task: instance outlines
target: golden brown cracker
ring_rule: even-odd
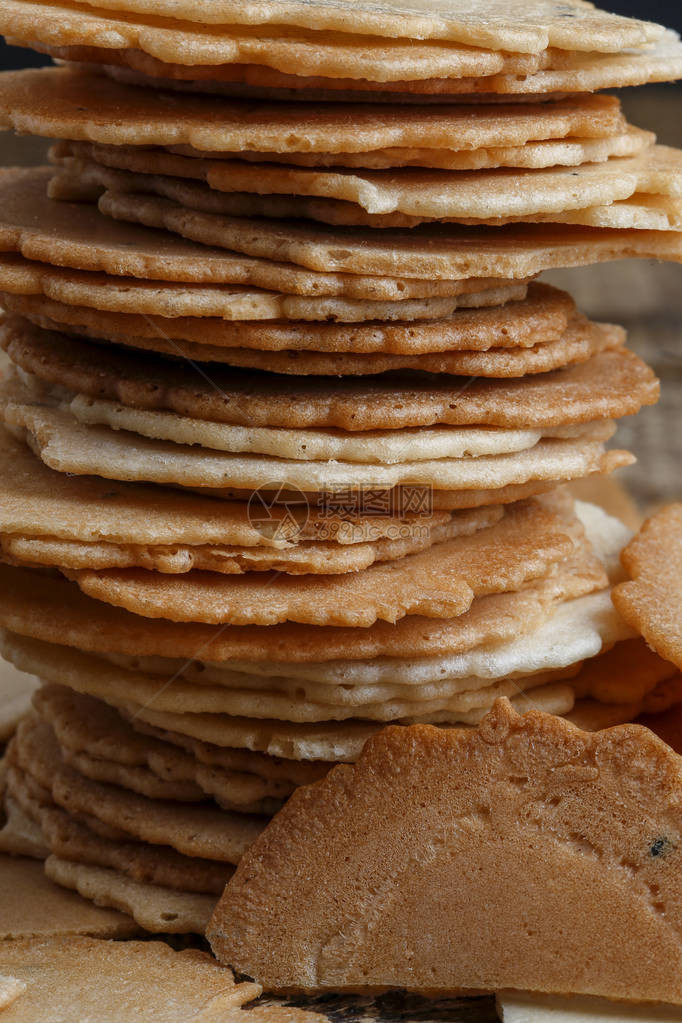
[[[678,882],[668,860],[676,851],[667,826],[680,776],[680,760],[662,743],[634,725],[590,736],[553,717],[532,713],[519,717],[502,701],[476,731],[388,730],[368,744],[358,766],[337,768],[321,784],[298,792],[256,845],[231,883],[229,897],[219,904],[207,933],[217,954],[276,990],[375,989],[397,985],[429,993],[505,988],[584,991],[609,997],[681,1000],[679,926],[670,920]],[[568,931],[574,948],[585,942],[585,904],[589,890],[589,919],[600,924],[589,938],[590,951],[600,942],[600,953],[586,978],[587,956],[565,956]],[[437,935],[453,922],[477,939],[459,942],[445,954]],[[538,843],[538,811],[560,839]],[[290,926],[292,906],[306,905],[305,917],[295,929]],[[654,970],[642,960],[642,948],[656,950]],[[260,922],[260,907],[267,905],[270,915],[267,936]],[[656,885],[656,902],[667,907],[665,918],[652,905],[651,885]],[[274,848],[281,868],[276,874],[267,868]],[[320,940],[311,954],[311,932],[336,936]],[[330,875],[335,887],[345,898],[329,901]],[[405,835],[420,836],[423,828],[431,838],[406,842]],[[377,831],[379,854],[368,853]],[[512,883],[508,864],[520,864]],[[623,872],[624,857],[638,869]],[[481,914],[489,914],[490,924],[481,927]],[[495,952],[514,946],[512,957]],[[316,820],[319,833],[311,834],[310,819]],[[551,915],[547,911],[547,898],[555,901]],[[618,813],[618,827],[607,825]],[[372,881],[380,859],[379,881]],[[657,956],[664,940],[666,956]]]
[[[148,799],[123,789],[91,781],[64,765],[49,727],[41,722],[27,721],[22,729],[14,752],[21,769],[41,776],[50,786],[53,800],[69,812],[91,814],[105,824],[121,830],[138,840],[160,845],[168,845],[185,855],[228,863],[239,858],[265,824],[263,818],[228,813],[207,807],[191,806]]]
[[[439,618],[453,617],[468,610],[475,596],[518,589],[524,583],[547,574],[552,566],[572,553],[573,541],[564,522],[532,502],[509,511],[500,522],[469,537],[460,537],[394,563],[374,565],[357,575],[290,580],[284,576],[235,577],[226,586],[218,575],[195,573],[182,577],[163,577],[134,571],[69,573],[87,594],[151,618],[226,624],[273,624],[289,620],[310,624],[367,626],[378,620],[394,622],[410,613]]]
[[[97,906],[115,908],[131,917],[140,929],[153,933],[168,934],[178,933],[183,934],[190,933],[203,934],[216,902],[215,895],[180,891],[133,880],[120,872],[107,868],[67,860],[51,855],[45,862],[45,873],[55,884],[74,891]]]
[[[5,1013],[9,1022],[35,1023],[59,1015],[67,1016],[76,1004],[81,1015],[109,1023],[124,1016],[167,1023],[181,1023],[193,1017],[235,1019],[240,1006],[256,997],[261,991],[256,985],[248,983],[236,984],[232,972],[218,966],[210,956],[197,950],[176,951],[161,941],[129,942],[110,942],[74,937],[69,939],[23,940],[6,944],[2,951],[3,969],[26,983],[26,989]]]
[[[496,275],[508,278],[529,276],[554,267],[577,266],[624,258],[659,258],[681,261],[682,239],[674,232],[601,228],[594,230],[574,225],[532,224],[510,225],[492,234],[475,227],[427,224],[408,230],[398,228],[379,232],[369,228],[335,228],[290,220],[258,220],[209,214],[187,209],[168,200],[146,195],[106,192],[99,201],[99,210],[113,218],[165,229],[206,245],[223,246],[255,257],[284,259],[313,270],[402,275],[417,277],[484,277]]]
[[[203,360],[286,375],[303,376],[307,375],[364,376],[387,372],[413,371],[427,373],[496,378],[518,377],[548,372],[585,361],[604,349],[618,346],[622,336],[619,330],[605,324],[588,324],[579,317],[559,340],[519,349],[493,348],[483,352],[456,351],[425,355],[340,354],[293,350],[265,352],[248,348],[218,348],[183,342],[116,337],[110,339],[116,343],[192,360]],[[49,330],[60,329],[60,325],[47,320],[38,323]],[[86,331],[76,329],[75,333],[102,340]]]
[[[652,371],[632,353],[620,349],[602,352],[583,364],[527,380],[421,380],[408,373],[372,378],[365,381],[310,379],[292,381],[289,377],[211,367],[210,382],[195,373],[190,379],[184,366],[149,355],[94,346],[85,341],[50,335],[29,327],[29,334],[36,338],[40,358],[32,358],[28,349],[21,356],[23,366],[43,381],[95,399],[105,399],[142,409],[171,411],[195,419],[253,427],[264,426],[292,428],[331,427],[352,432],[445,424],[453,426],[479,425],[521,429],[570,425],[630,415],[658,398],[658,383]]]
[[[63,139],[121,146],[191,146],[200,152],[235,153],[256,149],[277,153],[298,152],[362,152],[388,146],[413,146],[473,151],[492,145],[523,145],[530,141],[571,136],[604,138],[622,129],[624,122],[617,100],[603,96],[568,97],[550,105],[536,103],[469,109],[450,106],[446,109],[424,105],[414,109],[383,107],[374,110],[349,103],[331,107],[316,103],[306,107],[306,132],[301,132],[300,107],[296,104],[262,103],[250,108],[248,121],[242,116],[243,104],[199,96],[163,99],[158,93],[125,85],[82,68],[54,68],[10,73],[3,77],[0,92],[0,115],[7,127]],[[95,123],[83,114],[83,100],[96,91],[101,118]]]
[[[54,329],[67,333],[73,331],[95,339],[108,339],[134,347],[143,339],[164,341],[169,355],[182,355],[182,350],[174,347],[179,341],[191,342],[195,353],[200,356],[202,349],[245,347],[274,352],[291,350],[366,355],[390,354],[415,356],[428,354],[530,348],[557,341],[562,337],[576,315],[574,303],[568,294],[540,283],[532,283],[525,296],[491,308],[459,309],[447,319],[409,323],[390,321],[362,324],[232,321],[211,317],[158,317],[129,313],[114,313],[85,306],[71,305],[38,295],[2,294],[4,308],[32,320],[42,317],[54,320]],[[12,348],[23,347],[18,332],[14,331],[10,342],[8,327],[7,342]],[[213,361],[206,353],[204,361]]]
[[[228,255],[223,247],[219,250],[182,242],[168,234],[115,223],[91,205],[52,202],[47,198],[46,187],[53,170],[48,168],[4,169],[0,177],[3,216],[0,220],[0,249],[7,253],[20,253],[25,259],[16,261],[14,268],[21,290],[36,288],[30,282],[41,277],[40,267],[29,265],[26,260],[47,265],[138,279],[142,281],[179,282],[191,285],[235,285],[267,289],[293,295],[314,296],[343,296],[349,299],[382,301],[453,296],[481,290],[480,281],[462,280],[437,281],[355,274],[311,273],[291,264],[245,257],[243,253]],[[12,268],[5,257],[3,265],[8,271]]]
[[[662,657],[682,668],[682,639],[680,606],[682,599],[681,579],[682,565],[682,505],[672,504],[646,520],[639,533],[622,553],[621,560],[629,578],[614,589],[613,598],[616,607],[628,623],[642,635],[651,648]]]

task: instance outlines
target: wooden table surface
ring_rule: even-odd
[[[631,347],[654,367],[664,385],[660,404],[621,424],[616,442],[638,454],[638,464],[620,475],[643,508],[682,497],[682,266],[645,261],[626,261],[614,264],[548,273],[545,278],[572,292],[582,310],[592,317],[622,324],[628,329]],[[493,998],[458,999],[435,1002],[395,993],[375,999],[357,998],[321,998],[303,1004],[327,1016],[331,1023],[490,1023],[497,1019]],[[682,87],[659,86],[627,91],[622,98],[627,115],[634,124],[654,130],[662,143],[682,146]],[[29,165],[44,162],[47,145],[43,140],[6,135],[0,143],[0,163]]]

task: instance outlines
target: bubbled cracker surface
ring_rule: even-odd
[[[442,424],[454,426],[480,425],[522,429],[577,424],[631,414],[658,399],[658,383],[652,371],[637,356],[619,347],[599,353],[584,363],[527,380],[418,379],[409,374],[381,375],[364,380],[346,379],[334,382],[314,377],[293,381],[288,377],[213,367],[210,382],[194,375],[189,383],[185,370],[170,362],[161,363],[151,355],[96,347],[78,339],[61,340],[32,327],[38,342],[44,338],[40,359],[22,361],[43,381],[95,399],[105,399],[148,410],[165,410],[196,419],[245,426],[268,426],[288,428],[333,427],[354,432]],[[29,390],[8,379],[3,385],[4,405],[25,401]],[[612,340],[619,341],[622,335],[616,330]]]
[[[38,773],[51,783],[52,798],[68,812],[91,814],[106,825],[119,829],[139,840],[161,845],[169,845],[184,855],[229,862],[238,859],[263,826],[263,818],[232,814],[204,807],[182,806],[149,799],[119,788],[91,781],[63,764],[56,742],[49,743],[43,734],[39,741],[27,724],[21,727],[15,753],[19,766],[32,774]]]
[[[179,340],[191,342],[197,355],[206,346],[205,361],[213,361],[216,348],[232,349],[239,347],[269,351],[291,350],[332,353],[372,355],[385,354],[414,356],[443,352],[447,353],[529,348],[558,341],[576,315],[573,303],[568,294],[541,284],[531,284],[526,292],[505,302],[503,288],[499,307],[469,309],[461,306],[447,319],[411,323],[382,321],[362,324],[231,321],[213,317],[165,317],[115,312],[67,303],[44,295],[5,293],[2,300],[6,309],[40,325],[40,318],[52,318],[56,331],[81,333],[94,339],[109,339],[143,349],[145,339],[169,343],[168,354],[179,354],[173,347]],[[20,348],[38,335],[25,330],[21,345],[16,316],[5,325],[5,344]],[[51,295],[55,281],[46,267],[41,276],[45,291]],[[2,281],[2,263],[0,259],[0,282],[6,287],[13,287],[9,279]]]
[[[676,855],[667,835],[674,819],[680,764],[670,749],[633,726],[597,735],[582,734],[559,719],[535,713],[519,718],[502,702],[476,731],[463,732],[428,729],[390,730],[367,745],[358,766],[335,770],[320,786],[297,793],[244,862],[208,930],[215,952],[276,989],[373,988],[396,985],[421,990],[528,988],[681,1001],[677,874],[651,852],[653,835],[662,838],[655,848]],[[441,941],[442,933],[452,934],[452,920],[468,935],[470,913],[473,939],[452,944]],[[551,821],[554,838],[538,844],[537,814]],[[597,931],[586,936],[583,909],[587,892]],[[657,885],[657,902],[667,909],[664,917],[651,906],[651,884]],[[273,855],[292,869],[274,873],[268,869]],[[294,928],[288,907],[307,905]],[[260,907],[268,906],[267,937],[259,924]],[[602,850],[599,857],[585,856],[585,842]],[[377,832],[382,834],[380,858],[371,851]],[[655,966],[643,963],[642,949],[650,949]],[[637,867],[624,872],[623,857]],[[490,954],[498,947],[514,955]]]
[[[26,259],[46,264],[162,282],[170,280],[192,284],[234,284],[303,295],[339,295],[372,301],[461,294],[472,290],[472,285],[459,279],[431,282],[374,275],[369,276],[329,273],[327,267],[320,273],[313,273],[291,264],[267,259],[252,259],[199,245],[180,241],[167,233],[121,224],[100,214],[94,206],[81,203],[56,203],[48,199],[45,189],[52,172],[49,168],[5,169],[0,176],[2,215],[0,219],[0,248],[9,253],[21,253]],[[20,269],[24,276],[29,271],[23,262]],[[473,290],[480,290],[476,281]]]

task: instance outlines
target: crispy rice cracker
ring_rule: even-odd
[[[76,937],[71,939],[27,940],[5,943],[0,956],[3,970],[23,982],[27,988],[5,1012],[8,1022],[34,1023],[68,1017],[76,1004],[83,1019],[96,1019],[102,1023],[111,1023],[122,1018],[134,1018],[143,1023],[184,1023],[191,1019],[197,1021],[219,1019],[236,1022],[241,1006],[259,995],[260,987],[250,983],[236,984],[231,971],[219,967],[209,955],[197,950],[176,951],[160,941],[132,942],[112,942]],[[313,1021],[321,1017],[306,1014]]]
[[[221,771],[234,776],[240,775],[244,784],[261,785],[261,792],[282,798],[289,795],[297,785],[314,782],[326,773],[327,764],[300,764],[242,750],[229,750],[200,743],[178,734],[156,730],[138,721],[130,720],[103,702],[76,692],[62,685],[43,685],[34,698],[35,709],[54,729],[62,748],[86,750],[93,756],[105,756],[124,765],[148,764],[163,777],[178,776],[192,761],[192,770],[200,764],[213,769],[216,779]]]
[[[72,862],[88,864],[116,870],[135,881],[185,892],[220,895],[233,873],[231,866],[219,862],[184,856],[167,847],[134,842],[116,842],[102,838],[58,808],[46,807],[40,814],[40,825],[53,855]]]
[[[195,352],[243,347],[275,352],[290,350],[369,355],[385,354],[418,356],[432,353],[486,351],[493,349],[531,348],[558,341],[576,318],[575,304],[568,294],[544,284],[532,283],[522,298],[490,308],[459,309],[447,319],[404,323],[391,321],[349,325],[337,323],[246,321],[233,321],[212,317],[156,317],[132,313],[119,313],[61,302],[44,296],[3,293],[2,301],[4,308],[30,319],[43,317],[55,321],[55,329],[67,333],[73,331],[95,339],[101,338],[136,347],[144,339],[165,341],[170,355],[182,355],[182,348],[174,347],[178,341],[193,342]],[[5,326],[5,344],[20,350],[34,342],[38,332],[22,336],[10,326],[14,319]],[[6,257],[7,276],[18,268],[15,257]],[[0,285],[2,281],[3,262],[0,256]],[[50,267],[41,272],[44,283]]]
[[[150,618],[163,618],[175,621],[203,621],[209,624],[272,624],[295,620],[306,624],[368,626],[379,619],[394,622],[408,614],[421,614],[427,617],[448,618],[468,611],[474,597],[518,589],[524,583],[547,574],[553,565],[570,555],[575,545],[568,524],[533,502],[508,511],[498,523],[469,537],[459,537],[393,563],[378,564],[352,576],[315,577],[305,580],[259,573],[255,580],[248,575],[231,578],[227,584],[221,576],[209,573],[191,573],[182,577],[161,576],[134,570],[95,573],[87,570],[69,573],[85,593]]]
[[[359,720],[350,720],[343,722],[295,723],[206,714],[175,714],[130,704],[127,712],[143,723],[178,732],[211,744],[257,751],[294,760],[308,760],[336,762],[351,762],[357,759],[367,739],[385,727],[384,723],[372,723]],[[536,708],[554,714],[566,714],[574,707],[574,695],[569,683],[556,682],[542,685],[528,693],[519,693],[511,698],[512,706],[522,710]],[[487,711],[479,709],[458,715],[461,726],[477,724]]]
[[[64,331],[96,341],[108,340],[118,345],[157,353],[194,362],[219,363],[287,375],[369,375],[407,370],[465,376],[478,376],[498,378],[515,377],[547,372],[587,360],[602,350],[619,346],[623,336],[620,329],[605,324],[590,324],[578,315],[559,340],[540,343],[532,347],[508,348],[490,348],[484,351],[449,351],[435,354],[417,355],[354,354],[300,350],[261,351],[250,348],[227,348],[161,338],[111,334],[110,338],[102,338],[100,331],[93,331],[87,327],[66,325],[33,312],[34,304],[0,292],[0,300],[6,308],[21,311],[25,318],[36,327],[52,332]],[[448,332],[444,330],[439,343],[444,343]],[[448,321],[432,321],[441,325]]]
[[[168,574],[182,574],[196,569],[230,575],[238,575],[253,571],[276,571],[291,575],[332,575],[360,571],[376,563],[395,560],[460,535],[468,535],[497,521],[503,515],[503,506],[492,506],[452,513],[451,522],[432,528],[418,522],[398,527],[396,538],[346,545],[328,543],[301,544],[283,551],[221,548],[185,548],[176,544],[169,550],[111,543],[83,543],[71,540],[0,535],[0,549],[9,563],[37,566],[52,566],[73,570],[124,568],[139,567]]]
[[[49,846],[46,855],[53,854],[70,861],[115,869],[138,883],[158,885],[175,890],[202,894],[220,894],[234,871],[228,864],[201,858],[184,856],[167,847],[105,837],[56,806],[48,796],[40,804],[31,807],[41,834]],[[43,726],[37,730],[53,745],[48,727]],[[18,785],[24,785],[24,779],[18,771]]]
[[[15,0],[3,0],[0,10],[0,29],[8,38],[59,47],[99,47],[105,49],[137,49],[165,62],[217,66],[228,64],[254,64],[272,68],[286,74],[319,75],[326,77],[371,78],[381,81],[396,81],[438,77],[482,76],[505,72],[530,72],[543,65],[544,54],[527,55],[472,48],[447,41],[421,42],[418,48],[409,40],[376,39],[368,50],[365,40],[352,35],[311,32],[299,29],[295,35],[282,33],[281,28],[257,30],[223,24],[219,33],[193,23],[155,18],[150,21],[131,13],[121,18],[66,4],[54,6],[38,2],[20,3]]]
[[[676,232],[608,229],[593,230],[574,225],[530,224],[513,225],[490,232],[477,227],[428,224],[409,230],[397,228],[378,232],[369,228],[337,228],[289,220],[221,216],[187,209],[174,202],[147,195],[106,192],[99,201],[99,210],[116,219],[166,229],[205,245],[222,246],[253,256],[286,259],[309,269],[357,273],[398,274],[415,277],[526,277],[554,267],[576,266],[623,258],[661,258],[679,262],[682,258],[682,240]]]
[[[520,717],[501,701],[478,729],[467,733],[426,728],[388,730],[368,744],[358,766],[337,768],[319,785],[298,791],[247,857],[215,912],[208,934],[217,955],[277,990],[376,989],[398,986],[431,994],[462,989],[486,991],[502,988],[584,992],[612,997],[681,1002],[679,937],[673,919],[678,881],[668,859],[676,854],[670,830],[680,772],[678,756],[636,725],[590,736],[553,717],[532,713]],[[444,942],[454,919],[467,941]],[[292,928],[289,904],[307,908]],[[538,814],[548,826],[538,844]],[[268,907],[267,935],[260,921],[264,905]],[[311,819],[325,840],[311,832]],[[275,854],[280,869],[269,868]]]
[[[45,136],[117,146],[190,146],[199,151],[219,154],[258,150],[280,154],[292,152],[365,152],[388,146],[473,151],[492,146],[523,146],[530,141],[571,137],[606,138],[622,130],[625,123],[616,98],[603,96],[570,97],[551,104],[538,103],[479,108],[460,107],[368,108],[349,103],[331,107],[321,104],[306,106],[304,130],[298,104],[260,103],[249,106],[249,117],[245,120],[243,103],[201,96],[162,96],[154,91],[128,86],[81,68],[42,68],[4,74],[0,86],[0,117],[6,127]],[[95,91],[98,97],[97,118],[83,110],[83,101]]]
[[[238,860],[263,827],[264,818],[229,813],[212,808],[152,800],[120,788],[91,781],[63,764],[57,743],[52,736],[49,726],[28,719],[20,726],[13,752],[17,765],[51,791],[53,800],[70,813],[92,815],[106,825],[126,833],[135,839],[157,845],[170,846],[183,855],[228,863]]]
[[[581,596],[604,584],[603,574],[589,565],[577,569],[569,562],[564,570],[527,584],[516,592],[478,598],[467,613],[455,619],[441,620],[410,616],[393,625],[381,621],[366,629],[303,626],[292,623],[268,627],[214,627],[144,618],[85,596],[73,583],[28,571],[0,565],[0,623],[9,630],[47,642],[62,644],[95,653],[114,652],[133,657],[177,657],[207,661],[281,659],[292,664],[346,658],[396,657],[423,656],[464,652],[483,642],[502,642],[539,625],[557,601]]]
[[[252,549],[259,546],[277,550],[305,551],[308,541],[320,545],[322,552],[333,543],[345,549],[404,538],[424,536],[448,524],[449,516],[446,512],[391,513],[390,508],[351,515],[339,508],[325,510],[314,504],[304,510],[291,504],[269,508],[267,515],[242,503],[228,504],[165,490],[161,508],[159,488],[133,484],[121,484],[90,477],[67,477],[51,470],[3,429],[0,433],[0,472],[5,480],[0,505],[0,531],[6,535],[44,537],[93,544],[105,542],[148,549],[157,560],[165,557],[166,570],[184,569],[182,561],[175,563],[184,544],[190,557],[193,549],[219,550],[222,545]],[[491,524],[502,516],[501,509],[480,508],[462,512],[455,517],[463,535]]]
[[[682,505],[676,504],[663,509],[645,522],[639,533],[622,553],[622,562],[629,578],[614,589],[613,598],[615,605],[624,618],[637,630],[657,653],[682,668],[682,591],[681,587],[682,569]]]
[[[466,294],[382,301],[321,295],[310,297],[246,288],[240,285],[180,283],[132,278],[53,267],[42,263],[33,263],[11,254],[0,261],[0,285],[11,292],[32,295],[45,294],[69,304],[121,315],[146,315],[174,320],[179,317],[220,318],[224,320],[251,323],[255,331],[263,324],[275,325],[302,320],[315,324],[324,322],[359,323],[379,320],[408,322],[449,317],[458,308],[494,307],[511,300],[523,300],[526,295],[526,282],[505,282],[487,281],[483,290],[471,290]]]
[[[109,781],[154,798],[154,793],[145,789],[150,776],[165,783],[170,793],[165,798],[205,799],[212,796],[224,809],[253,813],[273,813],[296,786],[287,778],[270,779],[244,769],[249,764],[236,764],[231,769],[206,762],[171,743],[151,736],[142,736],[115,710],[103,702],[61,686],[43,686],[34,699],[34,706],[54,730],[67,763],[72,762],[80,772],[96,780]],[[109,777],[97,777],[89,771],[93,768],[109,772]],[[254,757],[252,769],[259,768],[258,758]],[[315,772],[311,772],[310,780],[316,780]]]
[[[352,432],[445,424],[452,426],[498,426],[510,429],[565,426],[616,418],[639,411],[643,404],[653,404],[658,398],[658,383],[652,371],[640,360],[617,343],[623,335],[614,332],[615,349],[601,352],[585,363],[534,378],[511,381],[415,378],[414,374],[381,375],[362,381],[353,379],[334,381],[311,378],[293,381],[289,377],[211,367],[209,381],[175,363],[132,351],[96,347],[86,341],[50,336],[33,327],[32,335],[42,342],[40,357],[21,361],[45,382],[93,399],[106,400],[142,410],[171,412],[193,419],[251,427],[336,428]],[[8,381],[2,386],[6,403],[23,389]]]
[[[76,895],[63,891],[45,877],[42,864],[25,858],[3,855],[1,859],[0,886],[2,894],[2,920],[0,931],[3,939],[0,949],[1,972],[5,973],[10,965],[5,958],[6,951],[17,947],[20,938],[46,938],[61,935],[90,935],[103,938],[128,937],[135,934],[139,929],[131,918],[113,910],[96,907]]]
[[[26,259],[53,266],[153,281],[208,285],[231,284],[306,296],[340,296],[349,299],[385,302],[459,295],[483,290],[481,280],[422,281],[375,275],[312,273],[291,264],[245,257],[243,253],[228,255],[222,245],[219,250],[182,242],[168,234],[115,223],[90,205],[52,202],[45,194],[52,168],[2,170],[0,174],[0,249],[7,253],[18,253],[24,257],[14,268],[20,289],[31,294],[41,279],[40,267],[31,269]],[[495,287],[499,282],[487,280],[483,286]],[[175,290],[181,296],[191,289],[180,288]],[[8,290],[7,274],[3,269],[3,279]],[[3,267],[12,268],[5,257]]]
[[[546,454],[548,441],[608,441],[615,431],[611,421],[527,431],[444,426],[425,427],[420,430],[355,432],[344,435],[334,431],[298,431],[264,427],[249,429],[237,425],[212,422],[159,410],[145,410],[84,395],[58,394],[60,411],[69,413],[83,426],[108,428],[179,445],[197,449],[198,458],[207,452],[223,452],[226,456],[224,484],[246,489],[251,485],[271,488],[273,476],[286,474],[290,488],[297,486],[303,491],[373,486],[388,488],[404,483],[431,482],[428,478],[435,464],[444,469],[438,489],[458,489],[460,477],[467,478],[466,466],[486,464],[480,459],[493,458],[500,460],[500,484],[524,481],[505,479],[504,462],[515,462],[541,445]],[[237,482],[242,466],[248,473],[255,470],[253,480]],[[269,475],[257,481],[259,459]],[[323,480],[314,480],[323,464],[329,472]],[[356,474],[353,480],[342,479],[351,464]],[[480,476],[473,485],[485,485]],[[28,380],[35,394],[35,379]],[[55,391],[51,389],[45,396],[48,401]],[[202,486],[199,478],[193,485]]]
[[[471,459],[438,459],[384,466],[342,462],[308,462],[224,453],[135,435],[134,447],[130,435],[105,426],[83,425],[70,412],[41,405],[31,392],[13,382],[2,386],[0,408],[5,424],[27,432],[30,443],[45,463],[57,471],[196,488],[215,497],[250,499],[255,489],[264,500],[287,501],[292,493],[316,504],[322,491],[335,494],[376,490],[387,495],[400,486],[425,493],[432,486],[434,508],[462,508],[516,500],[527,496],[526,485],[556,483],[630,463],[633,457],[622,451],[605,452],[603,442],[613,434],[613,425],[607,422],[574,429],[579,436],[567,439],[549,438],[520,453]],[[93,399],[85,399],[74,406],[85,419],[91,414]],[[156,422],[164,419],[163,413],[146,413]],[[403,502],[396,494],[396,506]]]
[[[676,149],[656,145],[639,156],[585,164],[575,168],[560,167],[543,170],[502,170],[459,172],[405,168],[380,171],[307,169],[267,164],[259,166],[224,160],[206,170],[206,184],[151,173],[143,174],[110,168],[94,162],[73,160],[62,173],[115,192],[156,193],[189,208],[230,216],[268,215],[267,207],[249,206],[248,196],[284,196],[280,212],[269,215],[298,216],[302,209],[294,204],[288,214],[286,203],[299,196],[347,202],[372,215],[404,214],[419,221],[432,219],[459,222],[478,221],[483,223],[511,218],[522,219],[542,214],[558,214],[606,205],[641,192],[678,198],[682,193],[682,157]],[[229,193],[236,193],[235,202],[228,206]],[[314,216],[315,206],[306,207]]]
[[[63,888],[72,889],[97,906],[113,907],[130,916],[141,929],[154,934],[192,933],[203,934],[216,903],[215,895],[181,891],[134,880],[119,871],[94,865],[67,860],[51,855],[45,862],[45,872],[48,878]]]
[[[194,361],[218,362],[238,367],[294,376],[311,375],[359,376],[408,370],[427,373],[498,378],[519,377],[561,369],[568,365],[583,362],[605,349],[618,346],[622,333],[609,325],[589,324],[579,317],[559,340],[521,349],[490,349],[484,352],[450,352],[439,354],[411,356],[342,354],[292,350],[266,352],[245,348],[223,348],[198,345],[187,342],[139,339],[132,336],[111,338],[115,343]],[[60,330],[60,324],[40,319],[35,324],[50,330]],[[99,341],[99,337],[77,328],[74,332]]]
[[[242,169],[254,164],[282,163],[301,168],[363,168],[379,170],[395,167],[429,167],[444,170],[488,170],[501,167],[536,169],[561,166],[576,166],[589,162],[602,162],[612,157],[633,157],[655,142],[654,134],[624,123],[620,130],[603,137],[579,137],[572,133],[562,138],[547,138],[518,145],[506,145],[486,139],[484,147],[471,149],[429,148],[420,139],[418,145],[391,145],[362,152],[290,152],[282,153],[248,149],[232,154],[228,152],[204,152],[191,146],[176,145],[161,147],[105,145],[82,141],[61,141],[52,146],[49,153],[51,162],[71,166],[71,160],[95,162],[104,166],[146,174],[161,174],[205,181],[209,170],[218,170],[224,162],[236,160]],[[423,114],[424,129],[428,129],[428,118]],[[460,140],[448,140],[448,145],[458,144]]]
[[[354,32],[388,38],[449,39],[475,46],[523,52],[538,52],[549,46],[572,50],[578,45],[587,50],[618,50],[628,46],[639,46],[659,36],[661,27],[647,22],[619,17],[573,0],[560,12],[552,2],[526,0],[515,9],[513,20],[509,16],[509,9],[497,0],[492,4],[473,0],[466,8],[458,7],[457,16],[437,2],[431,2],[416,9],[404,0],[383,0],[378,4],[361,4],[354,8],[352,26]],[[170,0],[155,0],[151,6],[141,0],[105,0],[101,7],[114,11],[149,13],[196,21],[202,24],[253,25],[285,24],[307,29],[346,32],[349,27],[347,11],[330,0],[288,0],[283,4],[274,5],[268,0],[261,0],[247,8],[234,0],[194,5],[185,0],[179,4]]]
[[[121,428],[147,436],[238,454],[257,454],[293,461],[338,461],[392,465],[414,461],[503,455],[531,448],[544,437],[574,438],[590,433],[594,427],[550,428],[546,430],[501,430],[446,426],[412,430],[396,430],[341,433],[337,430],[299,430],[229,424],[229,403],[223,403],[222,417],[215,389],[230,383],[229,371],[218,371],[211,379],[195,367],[200,387],[194,390],[194,407],[183,408],[182,397],[189,387],[177,388],[180,379],[187,381],[187,370],[173,363],[159,364],[152,358],[118,351],[101,351],[87,343],[46,333],[23,322],[10,320],[0,331],[0,340],[23,373],[23,380],[32,384],[36,376],[47,385],[57,385],[53,403],[60,402],[83,423]],[[601,346],[620,348],[624,336],[618,328],[603,327]],[[286,382],[267,376],[260,381],[265,387],[275,382],[286,389]],[[135,401],[139,387],[151,395],[145,403]],[[203,416],[199,399],[204,393],[207,397]],[[52,397],[52,390],[39,394],[42,400]],[[77,392],[73,397],[63,392],[66,387]],[[172,416],[161,411],[165,408],[173,411]],[[260,380],[253,378],[255,392]],[[426,393],[428,380],[421,384]]]
[[[424,660],[334,663],[324,672],[282,677],[276,665],[260,664],[253,676],[242,672],[239,664],[225,666],[218,674],[209,665],[204,683],[191,670],[184,675],[151,675],[108,664],[106,660],[10,635],[3,642],[3,653],[18,665],[31,668],[52,684],[66,678],[73,688],[117,706],[136,705],[173,714],[207,714],[298,722],[343,721],[357,717],[377,721],[424,719],[448,721],[468,721],[470,712],[491,706],[498,695],[512,696],[556,680],[558,673],[598,654],[603,648],[631,634],[610,605],[608,591],[562,604],[539,629],[521,638],[492,648],[485,645],[462,655]],[[82,772],[92,778],[89,766]],[[66,760],[78,767],[67,753]]]
[[[431,149],[416,147],[390,147],[362,152],[288,152],[284,154],[251,150],[240,150],[238,159],[254,163],[286,163],[298,167],[334,167],[384,169],[392,167],[429,167],[445,170],[470,170],[515,167],[540,169],[555,166],[575,166],[587,162],[600,162],[615,156],[633,156],[655,142],[654,134],[627,124],[621,132],[604,137],[584,138],[570,136],[557,139],[545,139],[514,146],[491,145],[474,150]],[[136,167],[142,166],[142,151],[132,147],[101,146],[86,142],[60,142],[50,148],[51,158],[77,153],[88,154],[106,165],[118,166],[116,152],[119,148],[129,153]],[[205,160],[232,159],[232,153],[203,152],[190,146],[170,146],[163,150],[155,150],[173,156]]]
[[[103,193],[103,203],[110,198],[131,193],[133,198],[147,194],[176,202],[181,208],[210,216],[310,220],[337,227],[408,228],[429,224],[451,224],[498,227],[513,224],[560,223],[585,225],[609,229],[679,231],[682,227],[682,202],[678,196],[655,193],[653,185],[647,184],[651,191],[637,190],[627,198],[565,211],[509,214],[479,218],[464,214],[433,216],[400,212],[368,213],[361,207],[345,200],[236,193],[214,192],[202,184],[186,183],[183,179],[131,174],[90,165],[82,168],[59,169],[49,183],[48,195],[54,199],[80,202],[97,201],[102,194],[101,179],[111,184],[111,190]],[[672,190],[678,178],[678,171],[661,187]],[[576,171],[560,168],[566,177],[585,173],[582,167]],[[603,164],[594,164],[602,169],[605,177],[608,169]],[[511,171],[498,171],[495,175],[511,175]],[[480,176],[482,172],[471,172],[467,177]],[[429,183],[422,182],[426,194]],[[610,161],[621,165],[629,161]],[[532,171],[528,174],[540,175],[541,171]],[[504,183],[497,180],[492,184],[499,186]],[[439,195],[449,190],[443,187]],[[424,171],[422,177],[432,172]]]
[[[422,103],[428,98],[446,102],[472,103],[533,102],[539,96],[554,101],[596,90],[675,80],[682,74],[682,50],[678,33],[664,29],[656,43],[639,50],[620,53],[560,53],[557,49],[540,54],[535,70],[524,73],[503,73],[474,78],[439,78],[377,82],[370,79],[334,78],[289,74],[255,64],[186,66],[162,61],[140,50],[130,48],[114,50],[97,47],[33,45],[41,51],[58,59],[100,65],[100,70],[120,82],[193,94],[223,95],[231,98],[320,102]]]

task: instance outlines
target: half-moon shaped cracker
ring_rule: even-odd
[[[636,725],[588,735],[555,717],[534,713],[520,717],[500,701],[478,729],[467,732],[419,727],[387,730],[368,743],[358,765],[338,768],[316,785],[299,790],[246,856],[215,912],[208,933],[218,958],[277,991],[374,990],[397,987],[431,994],[506,989],[586,993],[621,999],[682,1002],[679,879],[676,822],[682,760],[660,741]]]

